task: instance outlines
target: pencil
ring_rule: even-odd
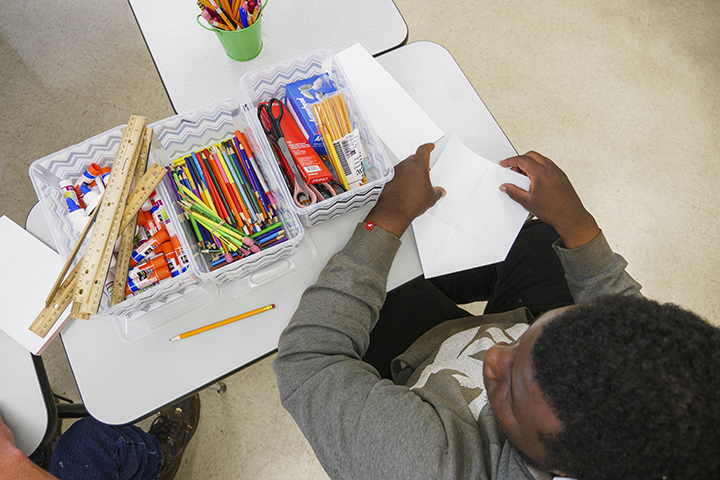
[[[271,304],[266,306],[217,322],[188,332],[183,333],[170,339],[170,341],[180,340],[215,328],[223,326],[228,324],[263,312],[275,308],[275,304]]]

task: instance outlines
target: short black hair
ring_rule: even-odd
[[[663,304],[638,296],[611,296],[569,309],[547,324],[537,338],[532,351],[535,380],[564,427],[556,436],[541,438],[547,450],[544,466],[581,480],[636,479],[720,479],[720,330],[693,313],[672,304]]]

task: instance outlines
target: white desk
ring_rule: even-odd
[[[320,48],[327,48],[339,52],[359,42],[373,55],[387,51],[404,43],[408,34],[407,26],[392,0],[268,0],[263,14],[262,27],[263,49],[257,58],[247,62],[238,62],[228,58],[215,34],[200,27],[195,20],[200,11],[194,0],[128,0],[176,113],[188,112],[237,97],[240,77],[245,73]]]
[[[131,422],[209,384],[276,350],[279,336],[296,308],[303,291],[314,282],[329,258],[344,246],[356,224],[363,220],[370,206],[309,229],[299,252],[312,261],[249,291],[241,283],[226,285],[219,289],[211,285],[203,285],[203,292],[214,297],[213,301],[189,313],[184,303],[179,309],[171,303],[147,314],[160,325],[150,333],[131,341],[124,340],[118,331],[118,324],[112,317],[98,316],[89,321],[71,320],[61,335],[62,340],[83,401],[90,414],[103,422],[118,424]],[[418,41],[378,57],[380,62],[425,110],[445,133],[433,155],[433,162],[441,152],[448,137],[455,132],[468,147],[486,158],[497,161],[515,155],[515,151],[448,51],[436,44]],[[408,232],[390,273],[389,289],[421,274],[421,268],[412,233]],[[168,342],[176,334],[274,302],[276,309],[179,342]],[[192,303],[195,291],[189,294],[187,301]],[[34,223],[45,221],[41,214]]]

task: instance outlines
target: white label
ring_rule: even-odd
[[[360,138],[359,131],[356,129],[349,134],[333,143],[348,184],[350,188],[355,188],[363,184],[364,180],[364,175],[363,160],[364,152]]]

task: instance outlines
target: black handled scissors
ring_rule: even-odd
[[[257,114],[263,128],[267,135],[273,138],[282,155],[285,157],[286,163],[290,169],[294,180],[293,199],[298,206],[304,206],[298,197],[300,194],[304,194],[305,198],[309,200],[309,204],[314,204],[317,199],[315,192],[309,191],[302,178],[298,170],[294,160],[287,146],[281,127],[280,123],[284,113],[284,105],[278,98],[272,98],[268,103],[259,104]],[[277,117],[272,106],[278,104]]]

